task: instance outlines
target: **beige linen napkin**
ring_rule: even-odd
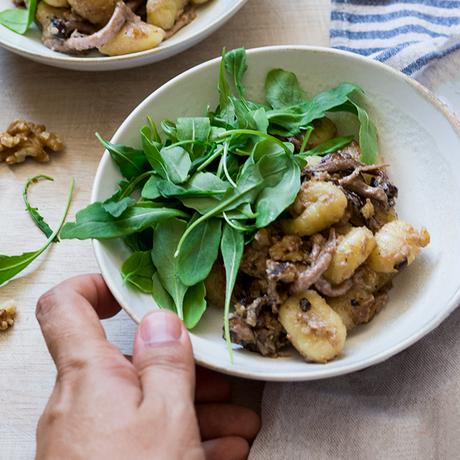
[[[262,402],[262,428],[252,448],[249,460],[295,460],[299,459],[370,460],[404,459],[429,460],[441,460],[460,459],[460,311],[458,308],[442,325],[407,350],[379,365],[342,377],[312,382],[281,384],[270,383],[266,385]],[[417,75],[417,79],[432,90],[459,116],[460,108],[460,51],[449,57],[435,63]],[[460,279],[460,260],[458,274]]]
[[[361,460],[398,459],[460,459],[460,310],[456,310],[441,326],[412,347],[380,365],[342,377],[313,382],[282,384],[267,384],[264,393],[262,407],[263,427],[251,451],[250,460],[345,459]]]

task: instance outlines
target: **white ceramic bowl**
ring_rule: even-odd
[[[460,221],[460,129],[458,123],[429,92],[406,76],[380,63],[349,53],[322,48],[298,47],[267,47],[248,51],[247,86],[251,97],[262,98],[265,74],[275,66],[294,71],[311,95],[344,81],[358,83],[367,93],[367,106],[378,128],[381,151],[390,167],[390,175],[401,191],[397,206],[401,217],[416,226],[427,226],[433,240],[419,259],[397,278],[387,306],[370,324],[356,328],[348,337],[343,356],[327,364],[308,364],[293,352],[292,357],[272,359],[241,350],[235,352],[235,363],[231,365],[222,333],[222,312],[210,308],[191,336],[197,362],[212,369],[246,378],[279,381],[312,380],[344,374],[381,362],[411,345],[439,324],[460,302],[460,240],[457,233]],[[202,114],[208,105],[217,104],[217,83],[219,58],[198,66],[178,76],[156,91],[135,109],[118,130],[112,141],[135,146],[139,145],[139,130],[148,114],[156,120]],[[136,322],[155,307],[151,298],[137,293],[124,285],[120,275],[120,265],[129,252],[121,241],[94,242],[94,249],[103,275],[115,297]],[[105,199],[114,192],[120,175],[106,151],[98,168],[92,195],[93,201]]]
[[[72,56],[52,51],[43,45],[40,38],[41,34],[35,23],[25,36],[19,35],[0,25],[0,46],[34,61],[53,66],[68,69],[86,71],[103,71],[133,68],[153,63],[173,56],[195,45],[216,30],[234,15],[248,0],[212,0],[198,9],[198,15],[196,19],[158,47],[151,50],[122,56],[106,57],[96,53],[81,57]],[[0,11],[12,7],[12,0],[0,0]]]

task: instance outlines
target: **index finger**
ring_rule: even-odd
[[[50,353],[57,366],[58,371],[72,363],[81,363],[90,362],[101,349],[107,349],[109,344],[106,340],[105,333],[98,318],[107,318],[117,313],[121,308],[116,302],[103,280],[101,274],[79,276],[65,281],[43,295],[37,302],[36,315]]]

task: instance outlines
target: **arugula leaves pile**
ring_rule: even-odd
[[[219,106],[205,116],[163,120],[159,131],[151,119],[140,131],[141,148],[137,149],[108,142],[99,137],[123,176],[116,193],[105,201],[91,204],[76,215],[76,221],[65,225],[60,238],[103,239],[122,237],[133,253],[124,264],[121,271],[124,280],[139,291],[151,294],[159,306],[174,310],[190,329],[198,323],[206,308],[206,291],[204,283],[220,253],[226,272],[226,284],[224,322],[225,338],[231,343],[228,320],[232,293],[245,245],[259,228],[266,227],[276,219],[293,203],[301,185],[301,171],[310,155],[325,155],[347,145],[354,139],[350,136],[330,139],[310,150],[305,150],[308,138],[315,129],[314,121],[322,118],[330,111],[343,111],[355,114],[360,122],[359,141],[361,145],[363,162],[374,163],[377,155],[376,131],[365,110],[356,103],[354,95],[362,91],[355,85],[347,82],[310,98],[303,89],[294,74],[280,69],[271,70],[265,81],[265,103],[248,100],[244,83],[247,66],[245,49],[237,49],[223,54],[218,84]],[[286,139],[301,134],[305,135],[300,153],[294,151],[294,145]]]

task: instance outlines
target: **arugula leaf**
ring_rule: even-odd
[[[142,292],[150,294],[152,292],[153,286],[152,278],[155,272],[155,269],[151,257],[150,251],[139,251],[134,253],[124,261],[121,270],[123,280]]]
[[[283,152],[283,153],[265,155],[259,160],[258,164],[265,181],[265,186],[257,198],[256,207],[256,227],[261,228],[266,227],[271,223],[289,206],[294,202],[301,185],[301,172],[299,166],[292,156],[289,156]]]
[[[174,258],[174,253],[181,237],[185,230],[186,226],[185,222],[176,218],[161,222],[156,227],[154,233],[153,250],[152,248],[151,256],[158,273],[161,283],[169,294],[174,302],[178,316],[183,320],[184,318],[183,306],[185,294],[187,290],[187,286],[181,281],[178,272],[178,258]]]
[[[229,323],[229,313],[232,293],[235,285],[244,248],[244,238],[243,233],[233,228],[229,225],[225,223],[221,243],[221,251],[224,263],[226,274],[226,287],[225,296],[224,319],[224,335],[227,342],[228,350],[233,360]]]
[[[112,197],[103,203],[104,210],[106,211],[114,217],[120,217],[127,209],[135,204],[137,201],[130,197],[126,197],[122,198],[117,201]]]
[[[359,137],[359,142],[361,153],[360,159],[363,163],[370,164],[376,163],[378,154],[378,144],[376,127],[370,119],[367,112],[356,103],[352,102],[357,111],[357,115],[360,122]]]
[[[207,306],[206,297],[206,289],[203,281],[189,288],[186,293],[184,299],[184,322],[185,326],[189,329],[193,329],[197,325],[205,311]]]
[[[246,72],[248,67],[246,61],[246,50],[243,48],[237,48],[225,53],[224,58],[223,57],[225,69],[232,78],[235,86],[236,87],[241,98],[244,98],[246,91],[242,81]]]
[[[162,195],[161,194],[159,190],[159,183],[160,179],[157,175],[152,175],[147,181],[144,185],[144,186],[141,193],[142,198],[153,200],[160,197]]]
[[[37,0],[27,0],[27,8],[19,8],[8,9],[0,12],[0,23],[12,31],[22,35],[26,33],[29,29],[35,17],[37,6]]]
[[[221,201],[221,196],[213,197],[215,196],[184,196],[179,198],[185,207],[192,209],[199,212],[200,214],[204,215],[213,210],[217,206],[218,206]]]
[[[143,173],[146,169],[148,165],[147,159],[143,151],[119,144],[113,144],[105,140],[96,132],[96,136],[101,143],[109,153],[114,161],[117,165],[121,173],[126,179],[130,180]]]
[[[102,203],[104,209],[110,214],[115,217],[119,217],[128,208],[134,205],[137,201],[129,196],[137,189],[144,180],[152,175],[152,172],[145,172],[129,181],[123,180],[119,182],[119,190],[116,192]]]
[[[188,186],[191,190],[206,192],[206,191],[214,193],[221,193],[226,191],[230,185],[228,182],[224,181],[215,175],[209,172],[201,172],[194,175],[189,181]]]
[[[245,129],[251,129],[266,133],[269,125],[269,122],[265,110],[261,108],[258,108],[254,110],[250,108],[243,102],[234,98],[232,98],[236,118],[238,126],[238,128]]]
[[[346,103],[349,99],[350,94],[356,91],[362,91],[359,87],[350,83],[342,83],[337,86],[329,90],[316,95],[312,100],[295,106],[269,111],[267,114],[269,122],[285,130],[275,129],[270,130],[270,132],[288,136],[297,135],[301,129],[306,129],[311,122],[317,119],[324,117],[327,112]]]
[[[192,159],[193,160],[201,156],[206,147],[199,145],[194,145],[194,141],[198,141],[205,144],[208,140],[211,132],[211,125],[209,117],[188,117],[186,118],[178,118],[176,123],[177,141],[192,141],[192,143],[189,151]]]
[[[176,197],[181,200],[185,198],[192,197],[209,197],[216,196],[217,199],[226,192],[227,188],[226,186],[223,186],[219,189],[207,188],[209,189],[198,188],[190,182],[182,186],[176,185],[166,180],[160,179],[157,184],[159,192],[163,197],[168,198]]]
[[[64,225],[61,234],[61,239],[79,239],[81,240],[93,238],[102,239],[110,239],[125,236],[145,229],[157,223],[176,216],[181,217],[188,217],[185,213],[179,210],[161,207],[142,207],[137,205],[129,208],[119,217],[115,217],[108,213],[100,202],[95,202],[77,213],[75,222],[70,222]]]
[[[307,95],[301,87],[295,74],[281,69],[274,69],[268,73],[265,83],[265,93],[267,102],[275,109],[278,109],[293,106],[307,102]]]
[[[148,125],[147,125],[150,131],[150,140],[160,144],[162,143],[162,141],[156,125],[153,120],[150,116],[147,116],[147,121]]]
[[[168,177],[166,166],[160,151],[162,147],[160,144],[152,139],[153,134],[151,128],[148,126],[144,126],[140,131],[142,144],[145,155],[153,171],[160,176],[164,178]]]
[[[74,188],[74,182],[72,178],[64,212],[60,222],[57,228],[50,236],[44,245],[36,251],[28,252],[16,256],[0,255],[0,285],[1,285],[8,281],[26,268],[44,252],[45,252],[59,234],[64,223],[70,206]]]
[[[207,172],[205,173],[197,173],[191,179],[183,193],[181,193],[179,197],[184,206],[191,208],[203,214],[204,214],[219,204],[222,198],[221,194],[227,193],[230,189],[230,184],[227,182],[222,180],[215,175]]]
[[[214,218],[205,221],[195,227],[183,244],[179,255],[178,268],[178,273],[181,280],[186,286],[191,286],[203,280],[208,276],[217,257],[221,235],[221,219]]]
[[[235,122],[235,110],[231,99],[232,93],[229,85],[226,79],[225,72],[225,50],[223,50],[220,67],[220,72],[218,85],[219,97],[219,105],[218,114],[220,119],[228,126],[234,126]]]
[[[167,309],[176,313],[176,308],[174,302],[171,297],[162,285],[159,277],[158,272],[155,272],[152,277],[152,291],[151,293],[153,298],[156,303],[160,308]]]
[[[31,185],[36,183],[42,180],[54,181],[54,178],[44,175],[38,175],[28,179],[24,188],[23,193],[23,199],[26,206],[26,209],[37,226],[44,234],[48,238],[52,235],[53,231],[38,211],[38,208],[31,207],[28,197],[28,191]],[[59,242],[59,238],[57,236],[53,242]]]
[[[338,150],[343,148],[348,145],[354,140],[354,136],[346,136],[342,137],[336,137],[320,144],[315,147],[314,148],[303,153],[302,156],[321,156],[336,152]]]
[[[162,120],[160,124],[162,130],[166,135],[171,142],[173,143],[177,142],[177,136],[176,127],[174,123],[170,120]]]
[[[163,160],[166,170],[168,179],[176,184],[181,184],[187,179],[191,165],[191,160],[187,151],[183,147],[171,145],[172,146],[164,147],[160,150],[160,154]]]

